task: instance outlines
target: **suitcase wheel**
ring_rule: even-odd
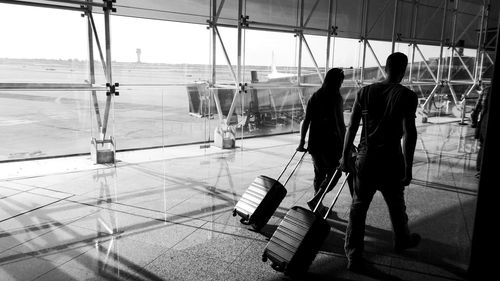
[[[267,262],[268,259],[266,254],[263,254],[262,256],[262,260],[263,262]]]
[[[272,263],[271,267],[275,270],[281,272],[285,271],[284,270],[285,265],[284,267],[284,265],[279,265],[275,263]]]
[[[240,220],[240,224],[241,223],[245,225],[250,225],[250,224],[249,220],[245,219],[246,218],[241,218]]]
[[[251,225],[256,232],[260,232],[260,231],[263,227],[262,225],[255,223],[254,223]]]
[[[235,211],[234,209],[232,213],[233,217],[237,215],[236,209]]]

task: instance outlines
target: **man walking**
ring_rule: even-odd
[[[345,250],[348,261],[348,269],[354,271],[362,270],[362,255],[364,247],[365,222],[369,206],[377,190],[381,192],[388,207],[394,233],[394,249],[398,252],[418,245],[420,241],[420,235],[410,232],[408,226],[408,218],[404,198],[404,188],[409,185],[412,179],[412,166],[417,136],[415,121],[418,98],[414,92],[400,84],[404,76],[408,62],[408,58],[405,54],[397,52],[392,54],[387,58],[386,67],[387,77],[384,81],[363,87],[357,94],[345,139],[341,164],[344,171],[350,172],[355,170],[354,189],[345,240]],[[362,119],[362,129],[355,167],[350,166],[351,148]]]

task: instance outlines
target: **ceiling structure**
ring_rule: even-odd
[[[387,41],[416,42],[437,45],[444,39],[450,41],[454,30],[457,41],[461,40],[465,47],[476,48],[480,23],[484,17],[488,29],[497,29],[499,6],[498,1],[484,0],[317,0],[195,0],[172,1],[150,0],[116,0],[112,5],[116,10],[113,15],[201,24],[207,24],[214,21],[212,15],[217,15],[216,23],[221,26],[237,27],[239,18],[238,3],[242,3],[241,15],[246,16],[246,28],[290,32],[301,30],[305,34],[325,35],[329,33],[340,37],[357,39],[364,38]],[[3,3],[57,6],[64,8],[78,8],[88,1],[76,0],[24,0],[6,1],[2,0]],[[92,5],[103,6],[103,1],[94,0]],[[98,7],[94,7],[94,12],[103,11]]]
[[[325,35],[328,31],[329,14],[337,36],[347,38],[359,39],[363,37],[378,40],[391,41],[393,37],[393,28],[398,41],[415,41],[438,45],[441,38],[441,28],[445,20],[445,39],[451,39],[453,23],[456,14],[455,34],[463,40],[464,46],[473,48],[477,47],[477,38],[481,19],[483,15],[482,9],[490,4],[490,0],[452,0],[448,1],[438,0],[314,0],[307,1],[294,0],[242,0],[243,6],[242,14],[248,16],[248,27],[257,29],[265,27],[288,32],[301,28],[305,34]],[[211,15],[211,1],[201,0],[168,1],[148,0],[138,1],[130,0],[118,0],[116,6],[118,15],[206,24]],[[236,27],[238,20],[238,1],[226,1],[220,0],[216,2],[219,15],[218,23]],[[490,6],[488,26],[495,29],[498,19],[498,5],[495,0]]]

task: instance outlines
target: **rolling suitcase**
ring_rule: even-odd
[[[233,216],[239,215],[241,217],[240,222],[246,225],[251,225],[255,231],[259,231],[264,226],[265,226],[276,210],[281,202],[287,194],[287,190],[284,187],[291,177],[307,152],[304,152],[285,182],[283,185],[278,181],[287,169],[297,153],[296,150],[276,180],[264,175],[257,176],[241,197],[235,206],[233,212]]]
[[[330,226],[326,219],[337,200],[347,180],[347,174],[334,199],[330,205],[324,217],[317,213],[318,207],[323,200],[329,188],[325,188],[321,197],[313,211],[297,206],[291,208],[280,223],[265,248],[262,259],[265,263],[268,259],[272,262],[271,267],[278,271],[283,272],[287,275],[297,275],[307,272],[310,265],[316,256],[322,244],[330,232]],[[334,183],[334,179],[339,178],[334,175],[329,182],[328,187]],[[338,167],[335,174],[343,172]]]

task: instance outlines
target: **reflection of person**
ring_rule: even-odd
[[[365,221],[369,206],[377,189],[381,192],[388,207],[394,233],[394,249],[398,251],[417,246],[420,241],[420,236],[414,233],[410,234],[404,198],[404,187],[408,185],[412,178],[412,165],[417,137],[415,121],[418,98],[414,92],[400,84],[404,76],[408,61],[407,56],[398,52],[390,55],[387,60],[385,69],[388,75],[385,81],[363,87],[357,94],[345,139],[341,163],[343,171],[350,171],[355,170],[353,199],[351,204],[348,224],[345,239],[345,249],[348,260],[348,269],[354,271],[363,269],[362,254],[364,247]],[[350,151],[362,118],[363,123],[355,166],[352,168]],[[401,147],[401,138],[403,142]]]
[[[300,137],[300,141],[297,151],[307,151],[304,147],[307,131],[309,131],[308,144],[307,150],[311,155],[314,167],[314,180],[313,184],[316,195],[326,181],[332,176],[338,164],[341,154],[345,132],[345,126],[343,114],[343,101],[340,90],[344,77],[343,71],[338,68],[332,68],[327,73],[321,88],[314,93],[309,100],[306,109],[305,118],[302,123]],[[312,200],[307,203],[312,210],[317,203],[317,200]],[[326,207],[321,205],[320,212],[326,212]]]
[[[481,96],[478,99],[475,106],[473,111],[471,114],[471,127],[475,128],[475,139],[479,139],[479,149],[477,157],[476,168],[477,172],[476,177],[479,177],[484,148],[484,141],[486,133],[487,120],[486,115],[488,107],[488,103],[490,90],[490,87],[488,87],[483,89]]]

